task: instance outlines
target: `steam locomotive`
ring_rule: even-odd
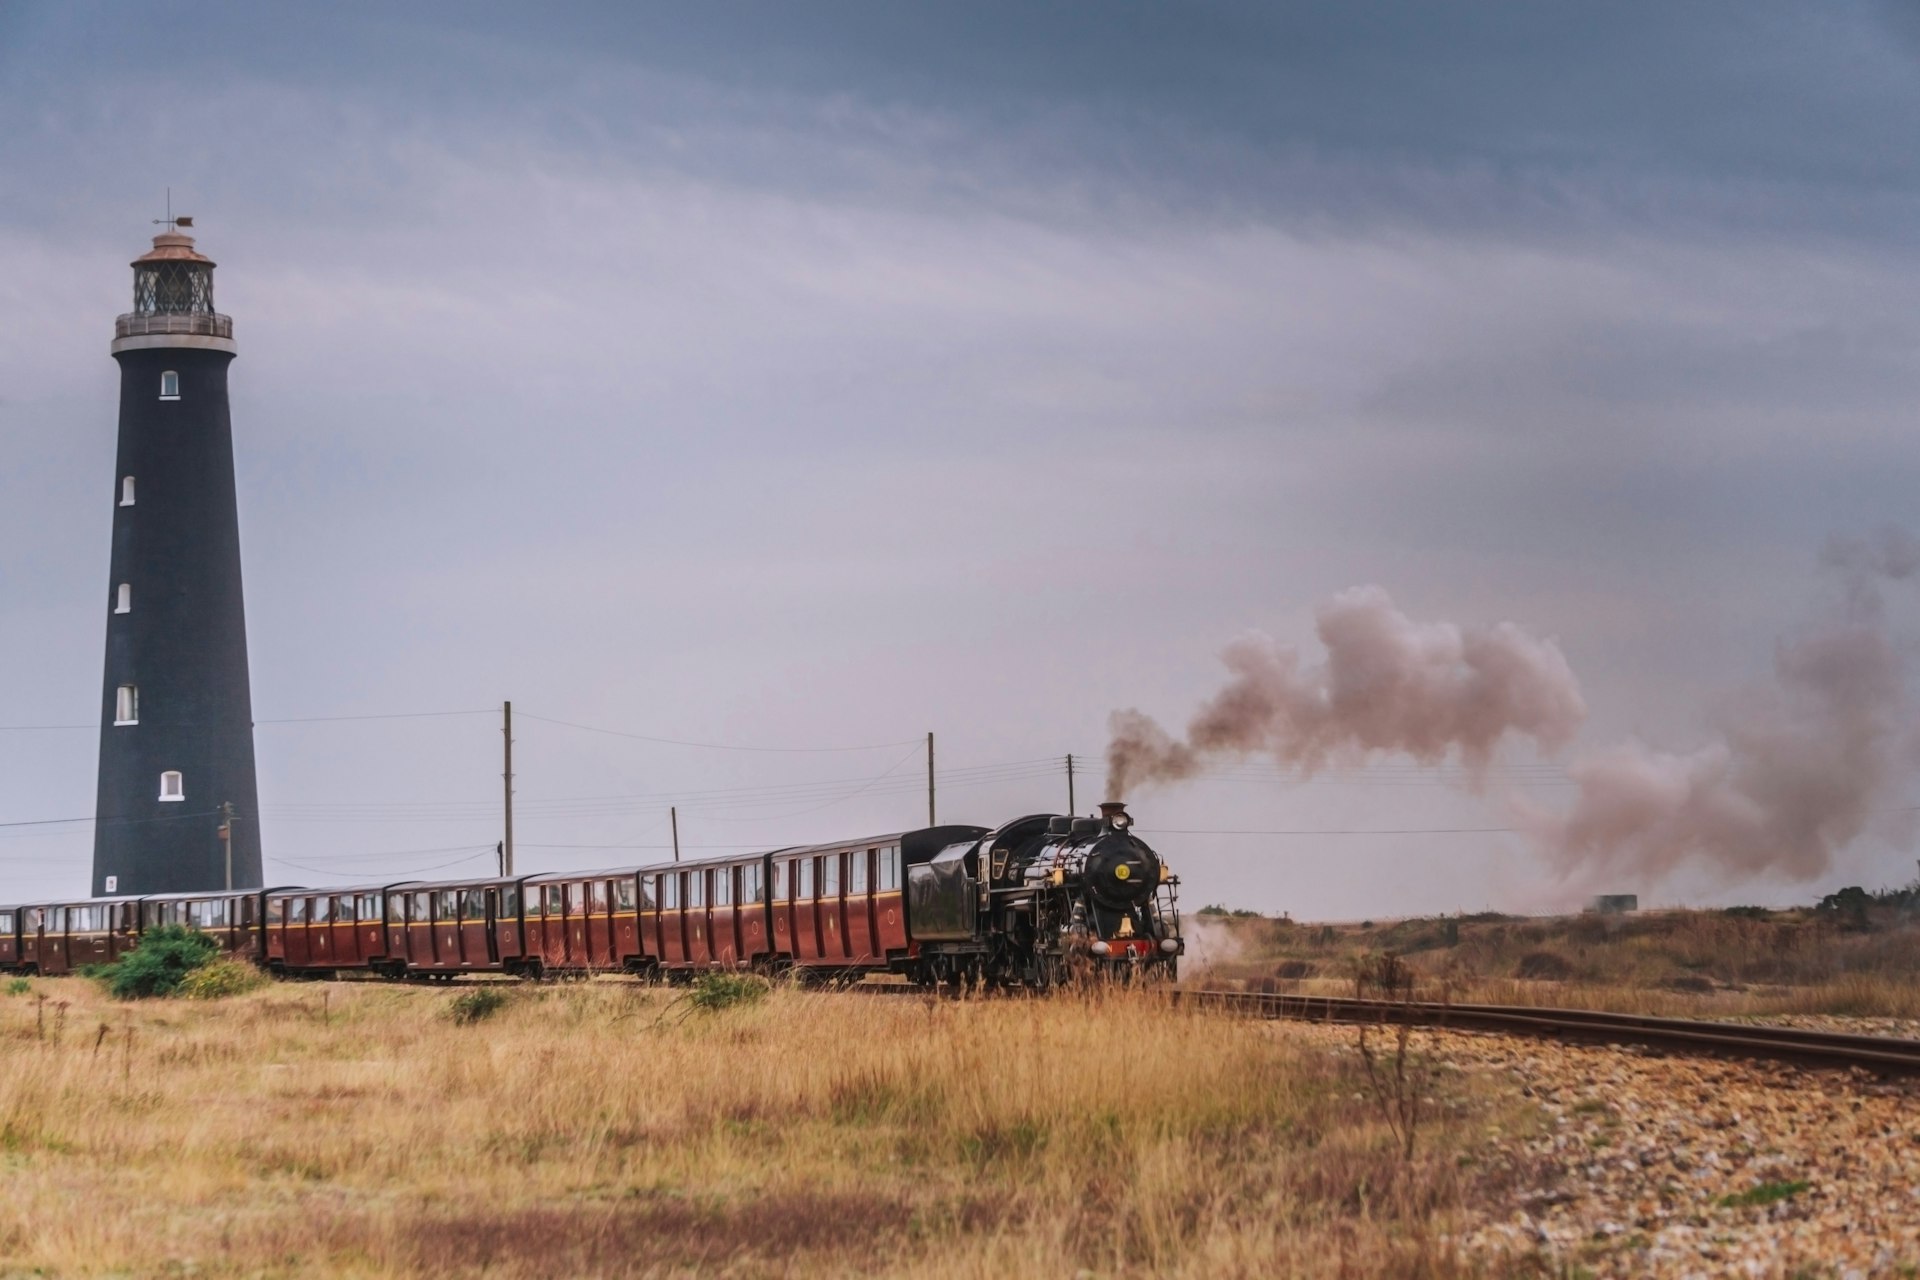
[[[1175,876],[1132,828],[1125,806],[1107,803],[1098,818],[1041,814],[994,827],[940,826],[863,839],[613,870],[315,889],[295,887],[0,906],[0,971],[57,974],[124,955],[148,929],[180,923],[210,935],[227,951],[290,977],[359,970],[393,978],[449,979],[465,972],[542,976],[622,971],[677,983],[713,969],[747,969],[814,982],[848,981],[888,972],[923,986],[957,985],[1041,989],[1096,975],[1173,977],[1182,951]]]

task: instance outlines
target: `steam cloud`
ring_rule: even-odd
[[[1182,742],[1138,710],[1120,710],[1111,716],[1107,787],[1110,798],[1122,798],[1131,787],[1190,778],[1214,758],[1265,753],[1307,775],[1328,763],[1360,760],[1376,752],[1402,752],[1419,761],[1438,764],[1454,751],[1472,772],[1484,771],[1504,735],[1525,735],[1549,751],[1567,742],[1587,711],[1576,680],[1559,648],[1508,623],[1479,629],[1412,621],[1376,586],[1341,592],[1317,611],[1317,633],[1328,655],[1323,665],[1304,667],[1299,651],[1259,635],[1234,642],[1221,655],[1233,678],[1195,715]]]
[[[1715,721],[1708,745],[1678,754],[1632,741],[1576,761],[1567,770],[1578,791],[1569,808],[1555,813],[1518,798],[1509,802],[1521,825],[1572,885],[1642,884],[1689,865],[1729,882],[1762,872],[1808,881],[1830,870],[1835,853],[1873,827],[1920,762],[1906,649],[1886,618],[1883,583],[1920,580],[1920,538],[1891,526],[1864,538],[1833,538],[1820,556],[1844,587],[1834,615],[1776,645],[1771,685],[1751,692]],[[1526,737],[1547,753],[1566,745],[1586,715],[1579,685],[1558,646],[1506,622],[1483,630],[1410,620],[1377,586],[1341,592],[1316,612],[1325,663],[1307,667],[1298,651],[1262,636],[1235,641],[1221,655],[1233,678],[1194,715],[1182,740],[1136,709],[1112,714],[1107,791],[1116,800],[1135,786],[1189,779],[1215,759],[1264,753],[1306,775],[1327,764],[1360,762],[1377,753],[1399,752],[1433,765],[1455,753],[1478,780],[1507,736]]]
[[[1865,832],[1907,774],[1912,718],[1905,654],[1886,620],[1879,582],[1920,577],[1920,540],[1891,527],[1867,539],[1832,540],[1821,561],[1844,574],[1845,598],[1838,616],[1776,646],[1773,685],[1746,698],[1720,722],[1715,740],[1697,751],[1674,755],[1631,742],[1572,765],[1568,772],[1580,789],[1570,809],[1558,816],[1517,804],[1523,825],[1545,846],[1569,880],[1591,885],[1608,876],[1658,878],[1689,862],[1730,881],[1762,871],[1810,881],[1830,869],[1834,854]]]

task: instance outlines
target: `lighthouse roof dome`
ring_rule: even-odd
[[[130,265],[137,267],[146,264],[165,262],[188,262],[201,263],[211,267],[217,264],[194,249],[194,238],[175,230],[169,230],[153,236],[153,247],[149,252],[134,260]]]

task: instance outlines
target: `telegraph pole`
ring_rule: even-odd
[[[673,860],[676,863],[680,861],[680,848],[677,821],[677,807],[670,805],[670,819],[672,834]]]
[[[511,704],[510,700],[503,703],[504,766],[503,771],[504,795],[504,836],[501,856],[503,877],[513,876],[514,851],[512,733]]]
[[[929,731],[926,736],[927,774],[928,814],[929,827],[936,826],[935,807],[935,745],[933,732]]]
[[[230,892],[233,887],[232,841],[233,804],[229,802],[223,802],[220,808],[221,822],[217,830],[217,834],[223,848],[225,871],[225,889]]]
[[[1068,796],[1068,814],[1074,816],[1077,812],[1075,798],[1075,771],[1074,756],[1069,752],[1066,756],[1066,772]]]

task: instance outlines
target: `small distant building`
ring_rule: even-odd
[[[1624,914],[1638,911],[1637,894],[1602,894],[1594,897],[1587,908],[1588,912],[1602,914]]]

